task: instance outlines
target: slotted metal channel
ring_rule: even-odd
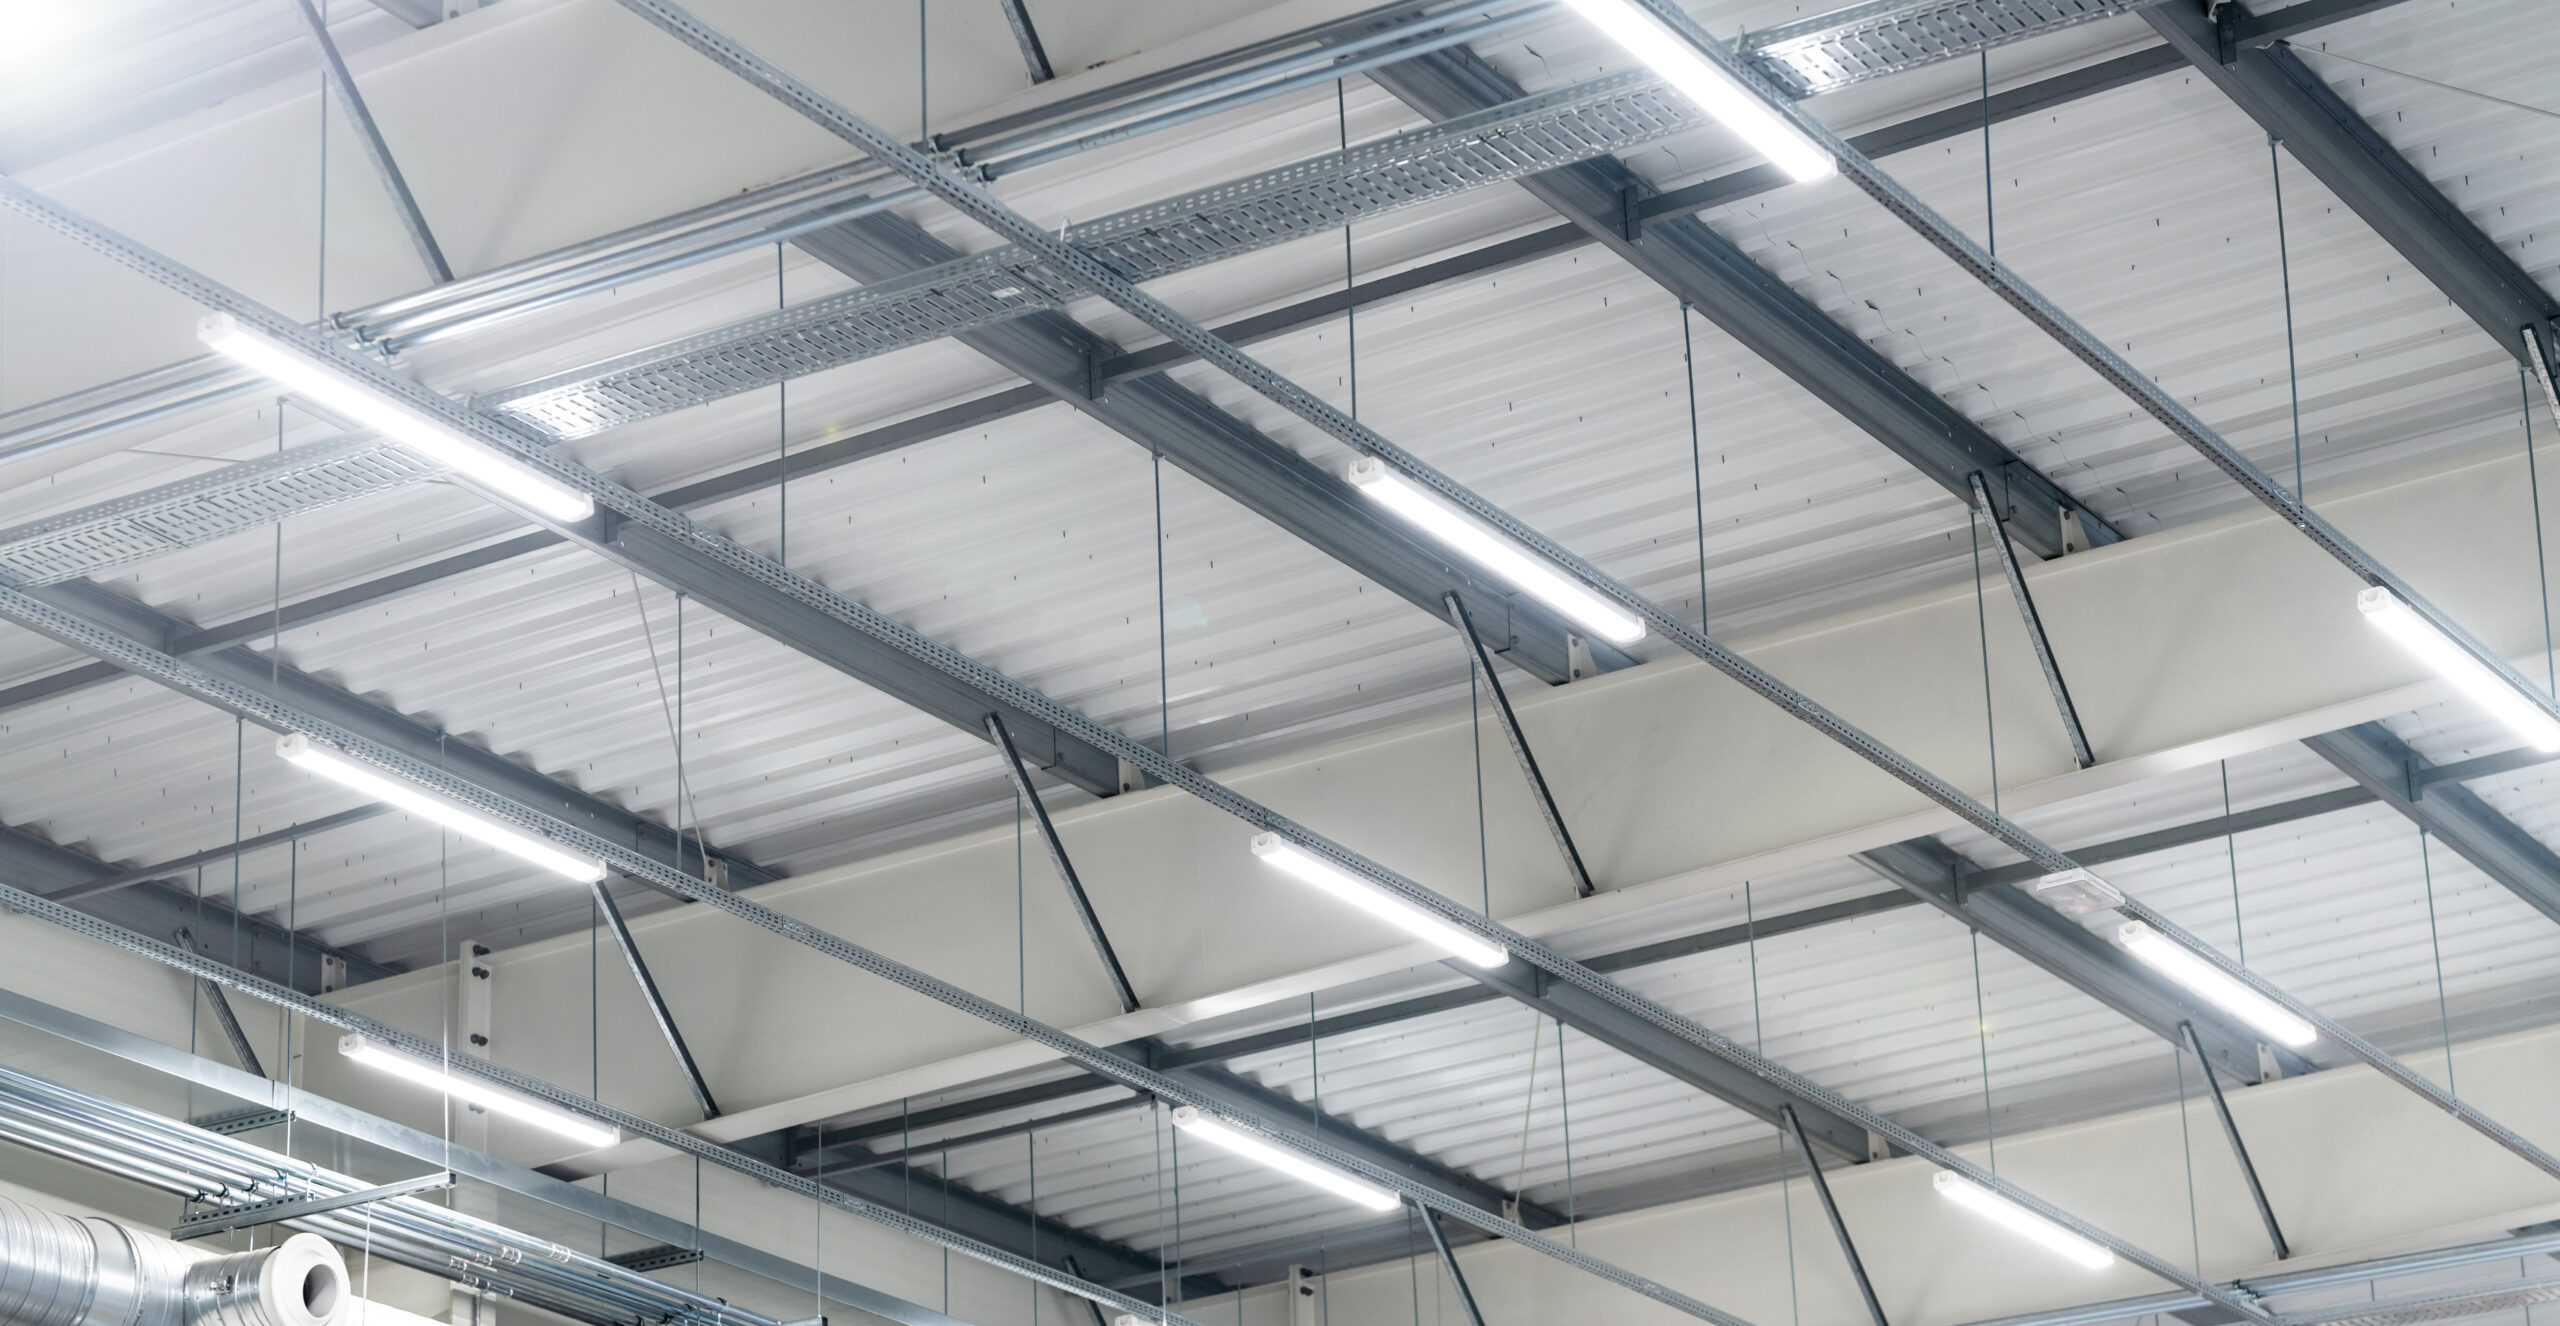
[[[439,474],[438,466],[368,433],[344,436],[216,470],[60,516],[0,531],[0,578],[25,586],[47,585],[80,578],[141,559],[263,527],[281,519]]]
[[[1600,79],[1071,227],[1067,239],[1136,281],[1155,278],[1433,200],[1631,147],[1694,127],[1703,119],[1694,106],[1641,72]],[[1058,306],[1086,292],[1079,281],[1010,246],[480,398],[474,404],[519,419],[559,439],[577,437],[963,331],[983,323]]]
[[[1958,57],[2070,26],[2139,9],[2159,0],[1875,0],[1747,36],[1739,52],[1794,98],[1803,99],[1901,71]]]

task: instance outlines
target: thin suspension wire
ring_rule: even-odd
[[[1359,415],[1357,370],[1356,307],[1346,299],[1345,314],[1347,377],[1350,416],[1356,421]],[[1347,104],[1344,80],[1336,79],[1339,145],[1346,151],[1348,147],[1347,126]],[[1346,224],[1343,229],[1346,292],[1356,289],[1351,226]]]
[[[1984,164],[1986,251],[1996,259],[1996,226],[1994,216],[1994,206],[1991,141],[1992,117],[1988,78],[1988,51],[1986,47],[1980,54],[1980,71],[1983,159]]]
[[[1557,1021],[1559,1098],[1567,1197],[1567,1226],[1569,1245],[1578,1249],[1578,1221],[1570,1123],[1570,1106],[1565,1049],[1566,1028],[1560,1017]]]
[[[1980,933],[1975,929],[1969,929],[1970,950],[1977,1015],[1977,1045],[1982,1082],[1985,1123],[1986,1166],[1997,1178],[1996,1139],[1993,1105],[1993,1089],[1987,1049],[1988,1027],[1981,970]]]
[[[1776,1129],[1777,1149],[1781,1172],[1782,1225],[1788,1257],[1791,1322],[1801,1323],[1801,1307],[1793,1231],[1792,1206],[1792,1172],[1788,1150],[1788,1130],[1780,1124]],[[1743,887],[1746,918],[1746,957],[1751,994],[1755,1053],[1765,1053],[1765,1036],[1757,959],[1756,908],[1752,881],[1746,880]],[[1808,1154],[1807,1164],[1815,1163]]]
[[[1533,1013],[1531,1020],[1531,1058],[1529,1062],[1524,1099],[1519,1154],[1515,1167],[1518,1176],[1514,1188],[1515,1200],[1525,1202],[1528,1173],[1526,1161],[1537,1081],[1537,1070],[1545,1023],[1543,1018]]]
[[[2280,139],[2268,137],[2282,284],[2294,459],[2296,500],[2301,502],[2305,490],[2296,339],[2289,270],[2289,246],[2282,199]]]
[[[2194,1273],[2201,1277],[2200,1226],[2197,1203],[2193,1152],[2184,1067],[2186,1050],[2184,1037],[2172,1041],[2173,1065],[2177,1074],[2182,1150],[2190,1218],[2191,1256]],[[2211,1072],[2209,1064],[2204,1071]]]
[[[2440,1026],[2444,1049],[2447,1092],[2458,1097],[2454,1074],[2453,1040],[2451,1035],[2435,895],[2433,890],[2429,833],[2421,826],[2420,833],[2421,858],[2429,925],[2431,952],[2438,991]]]
[[[1990,798],[1994,816],[2000,815],[2000,783],[1997,769],[1996,720],[1993,704],[1993,691],[1987,639],[1987,609],[1984,592],[1980,525],[1975,516],[1990,513],[1977,513],[1968,508],[1968,530],[1972,548],[1972,563],[1976,585],[1978,635],[1981,657],[1986,726],[1986,741],[1990,772]]]
[[[698,804],[694,803],[684,764],[681,731],[681,688],[682,593],[677,594],[678,685],[671,698],[655,646],[654,629],[645,606],[645,599],[636,572],[629,572],[636,610],[639,615],[666,726],[675,758],[679,797],[676,832],[677,842],[677,870],[683,870],[682,845],[685,805],[694,805],[693,820],[697,853],[702,856],[707,870],[707,848],[702,840]]]
[[[2545,629],[2547,682],[2553,694],[2560,697],[2560,655],[2554,654],[2552,615],[2543,523],[2539,500],[2538,475],[2534,446],[2532,389],[2527,370],[2519,364],[2518,374],[2537,558],[2537,571]]]
[[[779,528],[776,564],[788,568],[788,377],[777,381],[777,498],[779,506]],[[777,310],[787,308],[787,293],[785,277],[785,248],[781,241],[775,243]]]
[[[1151,472],[1153,488],[1154,536],[1159,627],[1159,696],[1160,746],[1167,759],[1173,759],[1169,722],[1169,642],[1166,585],[1166,544],[1163,515],[1162,452],[1157,450],[1152,453]]]
[[[2241,966],[2247,967],[2245,948],[2245,928],[2243,924],[2239,880],[2236,858],[2236,828],[2233,822],[2227,760],[2219,761],[2223,805],[2226,829],[2226,851],[2230,881],[2235,933],[2235,945],[2237,960]]]

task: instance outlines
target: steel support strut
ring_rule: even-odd
[[[1825,1177],[1818,1156],[1813,1150],[1792,1108],[1788,1107],[1781,1110],[1783,1123],[1796,1142],[1799,1153],[1806,1162],[1810,1178],[1821,1205],[1840,1245],[1855,1282],[1875,1326],[1890,1326]]]
[[[1000,714],[990,713],[985,718],[986,729],[999,749],[1015,793],[1035,818],[1042,842],[1078,916],[1105,969],[1124,1012],[1137,1012],[1140,1002],[1078,876],[1046,808],[1031,783],[1028,772]]]
[[[2290,1250],[2229,1107],[2211,1060],[2204,1053],[2191,1024],[2182,1023],[2180,1029],[2186,1046],[2194,1051],[2201,1066],[2213,1105],[2278,1259],[2289,1259]]]
[[[1992,501],[1982,473],[1978,471],[1969,476],[1975,510],[1992,525],[1995,548],[2023,624],[2080,768],[2091,768],[2096,761],[2022,571],[2005,521]]]
[[[1026,7],[1026,0],[997,0],[1019,48],[1032,83],[1037,84],[1052,80],[1055,74]]]
[[[708,1121],[721,1113],[705,1080],[634,939],[606,883],[600,879],[591,886],[596,905],[628,967],[642,997],[685,1078],[700,1114]]]
[[[1471,1289],[1455,1259],[1448,1240],[1435,1212],[1422,1208],[1420,1217],[1429,1235],[1441,1262],[1457,1292],[1470,1326],[1486,1326]]]
[[[325,81],[350,122],[422,263],[435,284],[452,282],[454,276],[372,115],[311,0],[291,0],[320,59]]]
[[[1454,623],[1458,626],[1468,646],[1471,669],[1480,676],[1482,685],[1492,693],[1496,715],[1544,820],[1571,874],[1578,896],[1591,897],[1597,890],[1520,726],[1513,709],[1496,676],[1492,660],[1460,596],[1452,592],[1445,600]]]
[[[2053,871],[2076,868],[2070,857],[1815,702],[1343,412],[1210,334],[1106,265],[1005,206],[977,184],[958,177],[667,0],[621,0],[623,6],[920,185],[964,215],[1034,254],[1229,376],[1337,440],[1382,462],[1635,613],[1666,638],[2023,856]],[[1117,744],[1133,764],[1514,953],[1555,978],[1768,1079],[1793,1095],[1872,1122],[1868,1129],[2243,1315],[2263,1320],[2264,1310],[1999,1179],[1983,1168],[1654,1002],[1622,988],[1538,943],[1254,803],[1135,742],[1083,720],[1098,740]],[[2078,332],[2074,345],[2183,426],[2194,439],[2209,439],[2233,473],[2252,475],[2290,519],[2370,570],[2375,583],[2401,584],[2105,348],[2035,295],[1997,272],[1987,255],[1798,108],[1781,103],[1779,113],[1799,120],[1881,198],[1933,224],[1963,264],[2045,325]],[[2128,897],[2120,910],[2313,1025],[2320,1034],[2543,1171],[2560,1177],[2560,1160],[2238,963],[2153,908]],[[1731,66],[1731,56],[1669,0],[1637,0],[1719,62]],[[2421,599],[2403,594],[2413,607],[2458,633],[2459,629]],[[1770,96],[1756,72],[1743,68],[1735,76]],[[79,222],[69,233],[99,244],[94,227]],[[575,468],[545,455],[543,463],[565,473]],[[2494,659],[2465,633],[2455,637]],[[44,203],[39,220],[59,211]]]
[[[218,1025],[241,1067],[247,1072],[262,1077],[267,1075],[222,987],[209,980],[200,979],[195,982],[199,993],[210,1008]],[[192,951],[197,949],[191,929],[183,926],[175,930],[173,938],[178,946]]]

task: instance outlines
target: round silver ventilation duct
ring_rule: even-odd
[[[96,1218],[74,1218],[0,1197],[0,1326],[338,1326],[353,1298],[341,1258],[324,1239],[299,1233],[275,1247],[196,1260],[167,1237]]]

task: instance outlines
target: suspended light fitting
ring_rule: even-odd
[[[451,1071],[443,1064],[428,1062],[391,1049],[358,1034],[348,1034],[339,1041],[340,1054],[351,1061],[537,1127],[591,1147],[611,1146],[620,1140],[620,1132],[539,1101]]]
[[[1838,167],[1831,153],[1783,117],[1734,76],[1706,56],[1635,0],[1565,0],[1567,5],[1797,182],[1812,182],[1832,176]]]
[[[1935,1173],[1932,1184],[1939,1193],[1963,1207],[2037,1243],[2087,1270],[2104,1270],[2116,1263],[2114,1253],[2015,1203],[1997,1193],[1949,1170]]]
[[[2139,960],[2283,1046],[2296,1049],[2311,1044],[2318,1036],[2312,1025],[2139,921],[2127,921],[2118,928],[2117,937],[2124,948]]]
[[[1172,1111],[1175,1125],[1191,1135],[1372,1210],[1394,1210],[1402,1200],[1397,1195],[1368,1182],[1297,1155],[1190,1106],[1181,1106]]]
[[[559,875],[585,884],[603,880],[607,871],[600,861],[568,852],[535,835],[504,824],[425,789],[374,770],[297,732],[279,739],[277,753],[292,764],[378,800],[425,818],[472,840],[501,850]]]
[[[1482,939],[1280,838],[1276,833],[1257,834],[1250,843],[1255,854],[1285,872],[1449,952],[1457,958],[1483,968],[1499,967],[1508,960],[1507,949]]]
[[[1645,622],[1495,531],[1390,470],[1376,457],[1364,457],[1351,464],[1347,481],[1403,520],[1610,643],[1624,647],[1644,638]]]
[[[368,428],[491,491],[518,502],[548,518],[568,522],[586,519],[594,513],[593,499],[359,379],[303,349],[241,325],[232,314],[218,312],[199,323],[199,339],[210,348],[351,423]]]
[[[2360,591],[2356,604],[2366,619],[2541,751],[2560,751],[2560,724],[2544,708],[2538,698],[2521,691],[2407,606],[2387,588],[2377,586]]]

